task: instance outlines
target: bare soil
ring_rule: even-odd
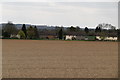
[[[3,45],[2,46],[3,50],[2,55],[3,61],[3,74],[2,72],[3,78],[117,78],[118,76],[118,43],[116,42],[107,42],[87,41],[69,41],[49,40],[2,40]]]

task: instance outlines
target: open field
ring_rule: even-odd
[[[87,41],[70,41],[42,40],[3,40],[3,78],[114,78],[118,76],[117,74],[118,68],[118,43],[116,42],[107,42]]]

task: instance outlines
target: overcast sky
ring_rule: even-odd
[[[5,2],[3,3],[2,4],[2,22],[13,21],[15,23],[22,23],[39,24],[49,25],[64,26],[70,26],[91,27],[91,28],[95,27],[100,23],[108,23],[112,24],[112,25],[117,27],[118,25],[118,3],[116,2]]]

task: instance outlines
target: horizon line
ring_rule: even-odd
[[[70,26],[62,25],[52,25],[42,24],[38,24],[26,23],[17,23],[10,21],[14,24],[25,24],[37,26],[41,26],[41,25],[45,26],[49,26],[52,27],[50,26],[57,27],[69,27],[73,26],[73,27],[86,28],[84,27],[92,28],[96,28],[97,26],[98,25],[103,23],[100,23],[93,27],[87,26],[81,27],[83,26],[73,25],[68,25]],[[9,22],[0,22],[0,24],[4,24]],[[110,24],[114,26],[114,25],[110,23],[106,23],[106,24]],[[119,28],[115,26],[116,30],[117,29]]]

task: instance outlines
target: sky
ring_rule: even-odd
[[[33,3],[32,0],[30,1],[32,2],[23,2],[25,1],[18,2],[13,0],[13,2],[8,2],[6,1],[6,2],[2,2],[1,6],[1,10],[0,10],[2,17],[2,21],[0,22],[6,22],[11,21],[14,23],[19,23],[36,24],[43,25],[64,26],[68,27],[73,26],[78,26],[84,28],[84,27],[88,27],[95,28],[98,24],[103,23],[108,23],[113,25],[114,26],[118,27],[118,2],[110,2],[95,2],[95,0],[91,1],[93,2],[89,2],[69,1],[70,2],[66,1],[67,2],[63,1],[59,2],[60,1],[54,1],[38,2],[35,1]]]

